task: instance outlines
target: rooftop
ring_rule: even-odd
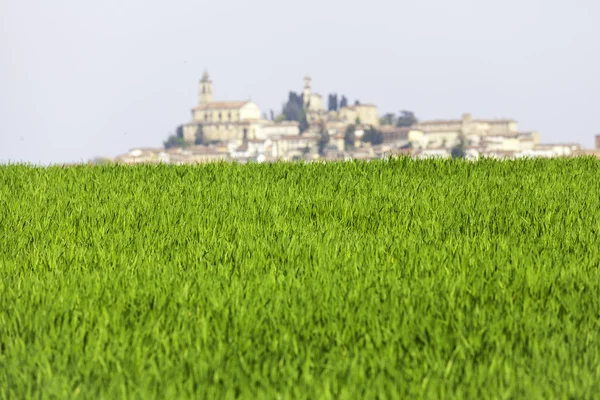
[[[286,140],[290,141],[295,140],[301,140],[299,141],[306,140],[313,140],[317,139],[313,136],[301,135],[283,135],[281,136],[280,136],[279,140]]]
[[[415,125],[417,126],[424,125],[436,125],[441,124],[439,125],[456,124],[462,124],[463,119],[454,119],[452,120],[437,120],[421,121]],[[478,123],[488,123],[492,124],[499,123],[515,123],[516,121],[512,119],[490,119],[486,120],[482,119],[474,119],[469,122]]]
[[[373,108],[377,108],[377,106],[372,104],[360,104],[356,105],[352,105],[344,107],[341,108],[353,109],[363,107]]]
[[[237,101],[215,102],[211,102],[199,105],[193,108],[195,110],[208,110],[231,109],[238,109],[251,102],[247,100],[248,101]]]

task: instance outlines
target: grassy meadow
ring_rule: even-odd
[[[542,160],[494,161],[413,160],[401,158],[370,162],[245,164],[218,163],[195,166],[116,166],[37,167],[22,165],[0,166],[0,399],[53,398],[118,399],[247,398],[367,399],[371,398],[592,399],[600,394],[600,161],[587,158]]]

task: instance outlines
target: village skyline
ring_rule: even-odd
[[[432,157],[477,159],[483,157],[510,159],[526,157],[567,157],[583,155],[600,155],[600,135],[596,136],[595,149],[586,149],[576,142],[550,143],[542,141],[540,132],[535,130],[527,131],[520,129],[516,120],[511,118],[491,119],[474,118],[470,113],[463,113],[460,118],[450,119],[418,120],[413,111],[403,110],[398,115],[387,112],[382,114],[374,102],[364,103],[357,99],[352,104],[344,94],[328,93],[327,98],[314,90],[311,76],[305,75],[301,91],[290,90],[286,101],[279,112],[262,110],[252,99],[240,100],[215,98],[214,84],[206,69],[198,83],[197,104],[191,108],[191,118],[177,127],[163,143],[164,147],[134,148],[116,157],[97,158],[94,162],[153,163],[171,163],[178,164],[219,161],[257,162],[274,161],[325,161],[382,159],[392,155],[401,155],[422,158]]]
[[[31,2],[5,2],[0,5],[2,63],[0,69],[0,160],[38,163],[83,162],[99,155],[116,156],[133,147],[159,147],[169,133],[189,118],[189,107],[197,103],[196,85],[205,67],[215,82],[217,99],[250,99],[266,112],[279,111],[290,90],[302,91],[302,78],[309,72],[317,92],[346,94],[348,101],[375,102],[381,114],[410,109],[420,120],[455,119],[468,112],[476,119],[513,118],[523,131],[538,130],[546,142],[576,142],[587,148],[594,147],[594,135],[600,133],[600,116],[597,111],[597,98],[600,91],[598,42],[600,27],[593,18],[600,13],[600,3],[590,0],[571,3],[506,1],[495,5],[474,0],[426,0],[414,3],[394,3],[378,0],[367,3],[307,0],[290,11],[273,0],[198,3],[184,0],[169,3],[134,0],[124,3],[113,0],[91,4],[62,0],[59,6],[35,0]]]

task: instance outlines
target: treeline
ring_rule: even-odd
[[[184,148],[189,146],[190,144],[184,140],[183,129],[183,125],[179,125],[176,130],[175,134],[170,135],[163,143],[164,149],[177,148]],[[200,145],[205,144],[203,140],[203,130],[202,125],[198,125],[195,135],[194,141],[194,145]]]
[[[300,126],[300,132],[304,132],[308,127],[308,123],[305,112],[303,104],[303,96],[296,93],[297,92],[290,91],[289,93],[287,102],[283,105],[281,113],[276,119],[277,122],[284,121],[295,121],[299,122]]]
[[[389,125],[399,127],[409,127],[419,122],[418,121],[414,113],[411,111],[402,110],[398,115],[391,113],[387,113],[383,115],[380,119],[380,125]]]
[[[275,118],[272,110],[270,111],[271,119],[279,122],[284,121],[296,121],[300,123],[300,130],[302,132],[309,128],[304,107],[304,102],[303,95],[290,90],[287,101],[283,104],[281,113]],[[391,113],[386,113],[380,119],[380,125],[389,125],[399,127],[409,127],[419,122],[418,121],[413,111],[401,110],[398,115]],[[332,93],[328,95],[327,108],[328,111],[339,111],[340,109],[348,106],[348,100],[345,95],[341,95],[338,99],[338,93]],[[361,105],[360,101],[356,99],[353,105]]]

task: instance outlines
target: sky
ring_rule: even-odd
[[[254,100],[267,114],[272,108],[277,114],[291,89],[300,92],[305,74],[312,77],[313,91],[324,95],[335,92],[346,95],[350,101],[378,104],[380,113],[412,110],[420,120],[460,118],[465,111],[480,119],[514,118],[522,131],[539,130],[542,143],[573,142],[592,148],[595,134],[600,132],[600,1],[596,0],[395,0],[345,1],[307,0],[292,2],[277,0],[232,1],[154,0],[0,0],[0,162],[58,163],[87,161],[99,156],[115,156],[137,147],[158,147],[181,124],[191,120],[191,108],[197,104],[198,82],[205,68],[211,75],[215,100]]]

